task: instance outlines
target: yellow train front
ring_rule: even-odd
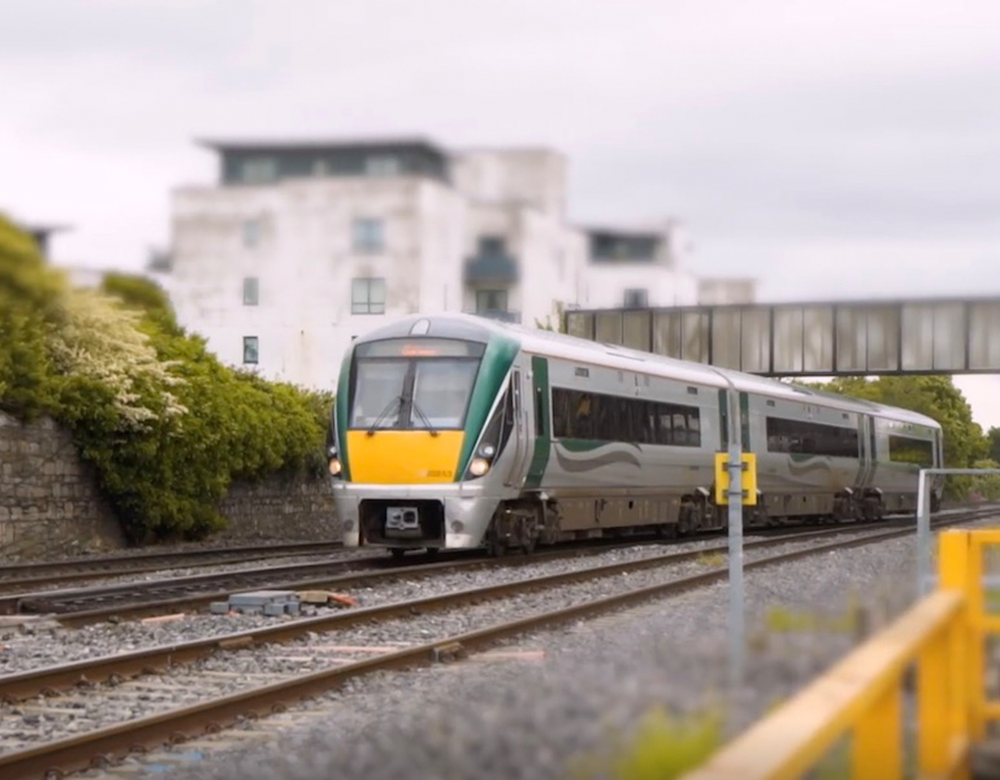
[[[328,454],[338,515],[342,522],[345,544],[384,546],[401,556],[407,549],[472,548],[480,546],[499,502],[515,491],[496,472],[514,424],[512,402],[508,390],[511,368],[519,349],[518,342],[471,318],[444,318],[413,318],[381,328],[356,341],[343,363],[333,417],[332,443]]]

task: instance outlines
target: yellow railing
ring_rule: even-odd
[[[849,655],[793,699],[734,740],[682,780],[796,780],[818,765],[843,738],[850,737],[850,777],[856,780],[893,780],[904,777],[904,680],[909,669],[915,669],[917,736],[915,763],[920,780],[935,778],[969,778],[969,745],[986,737],[987,722],[1000,719],[1000,702],[986,699],[986,636],[1000,633],[1000,615],[986,609],[994,603],[1000,606],[1000,582],[996,583],[998,599],[987,599],[986,573],[1000,572],[1000,548],[1000,530],[948,530],[939,537],[939,588],[888,627]]]

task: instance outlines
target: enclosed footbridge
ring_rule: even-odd
[[[667,356],[768,376],[796,377],[854,375],[900,375],[1000,373],[1000,298],[822,303],[798,303],[702,306],[671,308],[632,308],[567,311],[566,328],[570,335]]]

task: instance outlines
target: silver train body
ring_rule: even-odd
[[[918,469],[943,463],[941,428],[933,419],[909,411],[831,395],[786,383],[553,334],[458,315],[414,318],[375,331],[356,342],[342,369],[330,456],[335,498],[347,545],[378,545],[396,550],[489,547],[495,552],[582,537],[618,535],[653,529],[667,536],[724,528],[726,513],[714,503],[715,453],[727,450],[729,393],[737,394],[744,450],[758,455],[758,504],[743,514],[748,527],[831,520],[847,522],[915,509]],[[932,484],[933,504],[940,502],[942,485],[939,480]]]

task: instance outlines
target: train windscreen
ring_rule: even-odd
[[[463,427],[467,408],[485,345],[480,343],[442,339],[391,339],[357,346],[351,393],[351,429],[375,429],[418,430],[459,429]]]

